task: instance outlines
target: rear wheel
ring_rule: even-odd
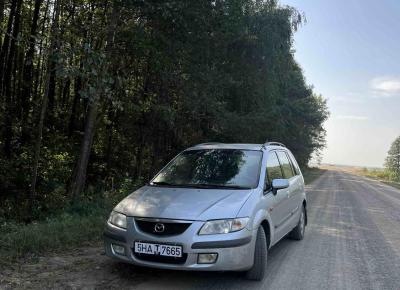
[[[296,227],[291,231],[290,236],[293,239],[297,240],[301,240],[304,238],[305,228],[305,223],[306,215],[305,208],[306,207],[302,206],[302,212],[301,210],[299,221]]]
[[[264,230],[262,226],[261,225],[258,229],[254,254],[254,263],[251,269],[246,272],[246,278],[250,280],[252,280],[261,281],[264,277],[267,264],[267,257],[268,251],[266,235]]]

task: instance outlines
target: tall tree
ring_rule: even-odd
[[[12,28],[14,20],[15,12],[17,5],[18,0],[12,0],[8,19],[7,24],[7,28],[5,32],[3,43],[1,47],[0,54],[0,94],[4,93],[3,92],[3,80],[6,67],[7,60],[10,49],[10,42],[12,38]]]
[[[74,202],[85,187],[86,175],[93,139],[95,132],[96,119],[98,114],[98,111],[107,91],[110,79],[110,75],[108,73],[112,50],[114,43],[114,36],[117,25],[118,13],[118,3],[116,0],[112,6],[112,10],[109,16],[110,21],[106,30],[106,41],[104,51],[102,53],[103,46],[102,39],[98,44],[98,49],[100,52],[94,51],[88,55],[91,68],[86,68],[91,78],[86,85],[86,96],[89,100],[88,107],[88,111],[85,123],[85,128],[79,156],[74,173],[74,177],[70,186],[70,194]],[[104,15],[107,15],[108,6],[104,5]]]
[[[28,127],[26,124],[28,117],[29,104],[31,96],[32,91],[33,75],[33,66],[35,50],[37,36],[38,30],[38,24],[40,13],[40,8],[43,0],[36,0],[35,2],[30,32],[29,38],[29,47],[26,53],[25,57],[23,73],[21,94],[19,97],[21,101],[22,121],[23,133],[27,134],[26,131]]]
[[[0,0],[0,26],[3,22],[4,12],[5,4],[5,0]],[[3,33],[3,31],[0,31],[0,48],[2,47]]]
[[[34,201],[36,193],[36,186],[41,146],[42,143],[43,129],[46,112],[48,104],[48,99],[50,87],[50,80],[52,73],[52,68],[54,50],[56,46],[58,29],[58,25],[60,9],[61,0],[55,0],[54,7],[54,14],[51,31],[50,38],[51,39],[50,44],[49,51],[48,49],[47,66],[46,87],[42,101],[37,129],[37,133],[35,143],[33,159],[32,172],[32,177],[31,182],[29,204],[30,202],[30,208],[32,208]]]
[[[14,109],[15,106],[12,94],[12,76],[16,74],[16,70],[12,69],[16,67],[14,61],[17,50],[18,52],[18,47],[19,43],[17,43],[20,30],[20,22],[21,14],[22,0],[17,0],[12,32],[10,39],[10,43],[8,53],[6,53],[3,80],[3,91],[5,102],[5,109],[4,132],[4,152],[7,157],[10,158],[12,149],[11,144],[13,136],[13,117],[15,112]]]

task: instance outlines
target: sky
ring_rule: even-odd
[[[376,167],[382,167],[391,144],[400,133],[400,0],[281,0],[280,4],[294,7],[305,14],[307,22],[299,28],[294,37],[295,58],[303,69],[308,84],[313,85],[315,92],[324,96],[328,101],[330,117],[325,124],[327,145],[323,152],[322,163]]]

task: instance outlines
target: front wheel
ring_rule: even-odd
[[[265,232],[262,226],[261,225],[258,229],[257,233],[255,249],[254,254],[254,263],[251,269],[246,272],[246,278],[250,280],[252,280],[261,281],[264,277],[267,264],[267,258],[268,250],[266,236]]]
[[[305,221],[306,215],[305,208],[306,207],[302,206],[302,212],[301,210],[299,221],[296,227],[291,231],[290,236],[293,239],[297,240],[301,240],[304,238],[305,230]]]

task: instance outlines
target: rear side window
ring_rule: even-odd
[[[288,156],[291,162],[293,169],[295,173],[295,175],[300,175],[300,170],[296,161],[293,155],[292,154],[288,154]]]
[[[282,169],[284,178],[288,179],[294,176],[295,175],[291,164],[286,153],[282,151],[278,151],[277,153]]]
[[[283,177],[282,171],[281,168],[279,161],[275,152],[271,152],[268,154],[267,165],[267,177],[269,186],[271,184],[273,179],[282,179]]]

